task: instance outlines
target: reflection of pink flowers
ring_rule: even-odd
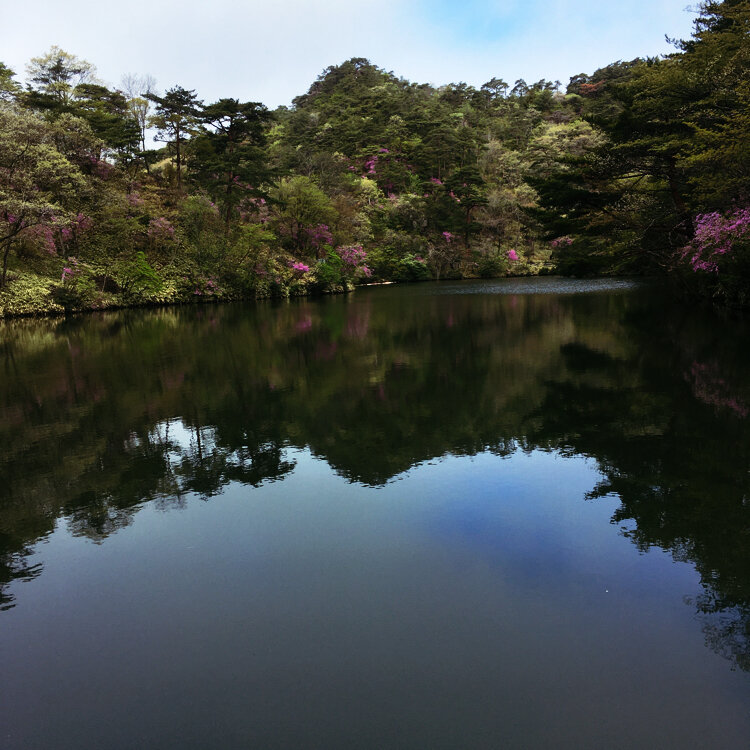
[[[367,337],[369,331],[370,313],[369,308],[362,311],[354,311],[348,318],[346,326],[346,335],[351,338],[364,339]]]
[[[518,261],[519,257],[515,249],[512,249],[508,251],[507,256],[511,261]]]
[[[694,361],[690,367],[690,371],[685,373],[685,380],[690,383],[694,396],[704,403],[719,408],[728,408],[737,415],[743,418],[747,417],[750,412],[749,406],[740,399],[736,393],[732,393],[732,388],[720,374],[717,363],[702,363]]]
[[[326,342],[328,343],[320,342],[316,348],[315,353],[315,358],[319,360],[328,360],[333,359],[337,352],[338,346],[337,342]]]
[[[302,332],[309,331],[312,327],[312,319],[310,315],[306,315],[296,323],[295,327],[298,332]]]

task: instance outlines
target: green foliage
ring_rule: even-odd
[[[0,101],[10,101],[17,97],[21,91],[20,85],[14,80],[15,76],[15,72],[0,61]]]
[[[262,296],[270,292],[269,281],[279,276],[280,268],[275,259],[274,246],[276,238],[274,234],[258,224],[248,224],[241,228],[239,236],[230,246],[225,261],[224,271],[222,275],[228,285],[239,292],[247,294],[259,289],[263,290]]]
[[[67,312],[72,311],[100,307],[102,300],[102,294],[97,286],[92,269],[87,265],[79,263],[76,258],[69,258],[63,268],[60,283],[51,288],[50,297]]]
[[[340,256],[333,250],[329,250],[326,254],[325,258],[319,261],[315,267],[315,275],[320,284],[329,289],[341,285],[344,280],[343,271],[343,262]]]
[[[317,226],[330,226],[336,221],[338,214],[329,197],[309,177],[297,176],[283,179],[273,186],[269,192],[273,204],[271,226],[274,227],[284,246],[298,253],[309,256],[316,255],[317,248],[311,235]]]
[[[151,295],[157,294],[163,285],[156,272],[149,264],[143,251],[138,251],[132,256],[127,256],[116,259],[111,270],[111,274],[114,280],[118,285],[125,300],[132,302],[143,301]]]
[[[504,274],[508,267],[507,258],[498,252],[482,255],[477,261],[477,269],[478,275],[482,278],[496,278]]]
[[[395,279],[401,281],[423,281],[431,279],[431,274],[426,262],[421,256],[409,253],[398,259],[394,276]]]
[[[102,141],[110,152],[123,162],[133,158],[138,150],[141,132],[137,122],[132,116],[125,97],[120,91],[111,91],[102,85],[84,82],[75,88],[75,113],[88,122],[94,135]]]
[[[196,180],[222,208],[227,232],[234,212],[244,199],[262,197],[266,193],[259,187],[268,182],[270,176],[263,149],[265,142],[265,127],[270,119],[265,106],[255,102],[241,103],[235,99],[223,99],[202,109],[201,118],[204,128],[193,144],[193,159],[191,167]]]
[[[59,114],[70,109],[79,86],[88,82],[95,82],[96,69],[92,64],[53,45],[48,52],[41,56],[32,58],[27,68],[27,72],[30,85],[26,97],[28,105],[38,109],[50,111],[55,114]]]
[[[693,39],[678,44],[681,52],[659,60],[640,60],[608,66],[590,77],[578,76],[568,89],[581,97],[583,114],[604,136],[590,137],[582,150],[566,146],[561,157],[531,178],[542,204],[533,216],[545,227],[548,239],[572,236],[576,242],[556,248],[557,267],[566,272],[585,273],[625,270],[674,272],[676,260],[693,239],[697,215],[750,204],[750,129],[747,113],[750,102],[750,10],[741,2],[706,2],[700,6]],[[742,272],[740,286],[750,282]]]
[[[200,266],[207,268],[213,268],[222,262],[226,252],[227,240],[224,234],[224,226],[215,204],[204,195],[199,194],[186,197],[180,204],[178,217],[176,221],[187,255]]]
[[[65,220],[66,209],[70,209],[85,187],[85,180],[79,169],[56,149],[49,129],[37,115],[0,103],[0,219],[0,255],[2,259],[2,275],[0,279],[0,288],[6,284],[8,263],[11,247],[32,233],[41,231],[48,237],[59,218]]]
[[[24,271],[16,271],[9,277],[6,287],[0,290],[0,317],[40,315],[51,312],[56,313],[62,312],[63,308],[55,302],[52,296],[52,292],[56,285],[55,279],[44,277]]]
[[[146,98],[155,104],[155,113],[150,120],[150,124],[158,129],[156,139],[166,142],[175,155],[175,162],[178,191],[182,186],[182,171],[185,143],[196,130],[199,120],[201,104],[193,90],[188,90],[176,85],[162,97],[152,93],[148,93]]]

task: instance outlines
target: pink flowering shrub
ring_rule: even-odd
[[[342,271],[344,276],[356,278],[369,278],[373,275],[370,269],[365,263],[367,257],[367,253],[360,244],[351,246],[339,247],[336,252],[343,262]]]
[[[519,257],[515,249],[512,249],[507,252],[507,256],[509,260],[514,262],[519,260]]]
[[[364,177],[368,175],[376,175],[376,167],[379,157],[376,155],[365,161],[364,166],[367,172],[362,176]]]
[[[92,219],[80,212],[74,217],[72,217],[68,223],[60,228],[59,233],[59,241],[62,248],[63,252],[69,252],[75,248],[79,240],[93,225]]]
[[[164,217],[159,217],[150,220],[148,230],[148,236],[150,240],[158,242],[161,241],[170,240],[174,238],[175,230],[171,223]]]
[[[160,253],[168,253],[176,248],[175,228],[169,220],[162,216],[150,220],[147,231],[148,242],[151,250]]]
[[[567,236],[563,236],[552,240],[551,244],[553,248],[557,249],[565,247],[568,247],[573,244],[573,239]]]
[[[54,237],[54,231],[52,227],[48,225],[38,225],[29,228],[27,231],[26,241],[32,243],[37,247],[41,249],[49,255],[57,255],[57,250]]]
[[[78,260],[74,257],[70,257],[67,259],[67,263],[63,268],[61,278],[61,283],[69,282],[80,275],[82,269],[79,266]]]
[[[692,241],[677,253],[677,262],[687,274],[687,281],[700,288],[703,294],[723,298],[730,303],[743,304],[750,302],[750,206],[724,213],[716,212],[698,215],[695,220],[695,232]]]
[[[750,242],[750,207],[736,210],[728,214],[716,212],[697,216],[695,223],[695,233],[692,242],[681,251],[681,258],[688,261],[694,272],[718,273],[725,262],[733,260],[734,253],[741,249],[747,251],[747,247]]]
[[[204,296],[207,297],[217,296],[223,293],[223,289],[219,285],[215,277],[209,276],[199,273],[191,278],[192,284],[194,285],[193,296],[198,297]]]
[[[313,227],[309,227],[304,230],[307,236],[309,244],[314,248],[318,249],[325,245],[331,245],[333,241],[333,237],[328,225],[324,224],[320,224]]]

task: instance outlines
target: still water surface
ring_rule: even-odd
[[[750,361],[748,325],[669,304],[660,290],[617,281],[582,282],[542,279],[363,289],[346,298],[115,313],[48,321],[12,321],[0,326],[0,742],[2,748],[747,748],[750,744]]]

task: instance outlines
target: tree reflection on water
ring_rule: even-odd
[[[51,321],[12,321],[2,325],[0,407],[0,607],[13,607],[16,581],[39,576],[42,565],[27,562],[36,545],[64,519],[72,533],[100,542],[129,523],[145,502],[178,508],[189,495],[210,499],[231,483],[253,486],[282,479],[295,469],[288,447],[307,448],[350,482],[379,487],[416,464],[441,456],[538,449],[590,456],[598,462],[602,479],[588,497],[617,496],[620,504],[612,522],[634,521],[624,533],[641,549],[660,547],[699,570],[704,593],[690,602],[702,618],[708,645],[743,669],[750,669],[750,360],[737,341],[748,340],[746,323],[724,323],[668,303],[652,290],[574,295],[411,294],[411,288],[360,290],[353,297],[290,303],[124,312]]]

